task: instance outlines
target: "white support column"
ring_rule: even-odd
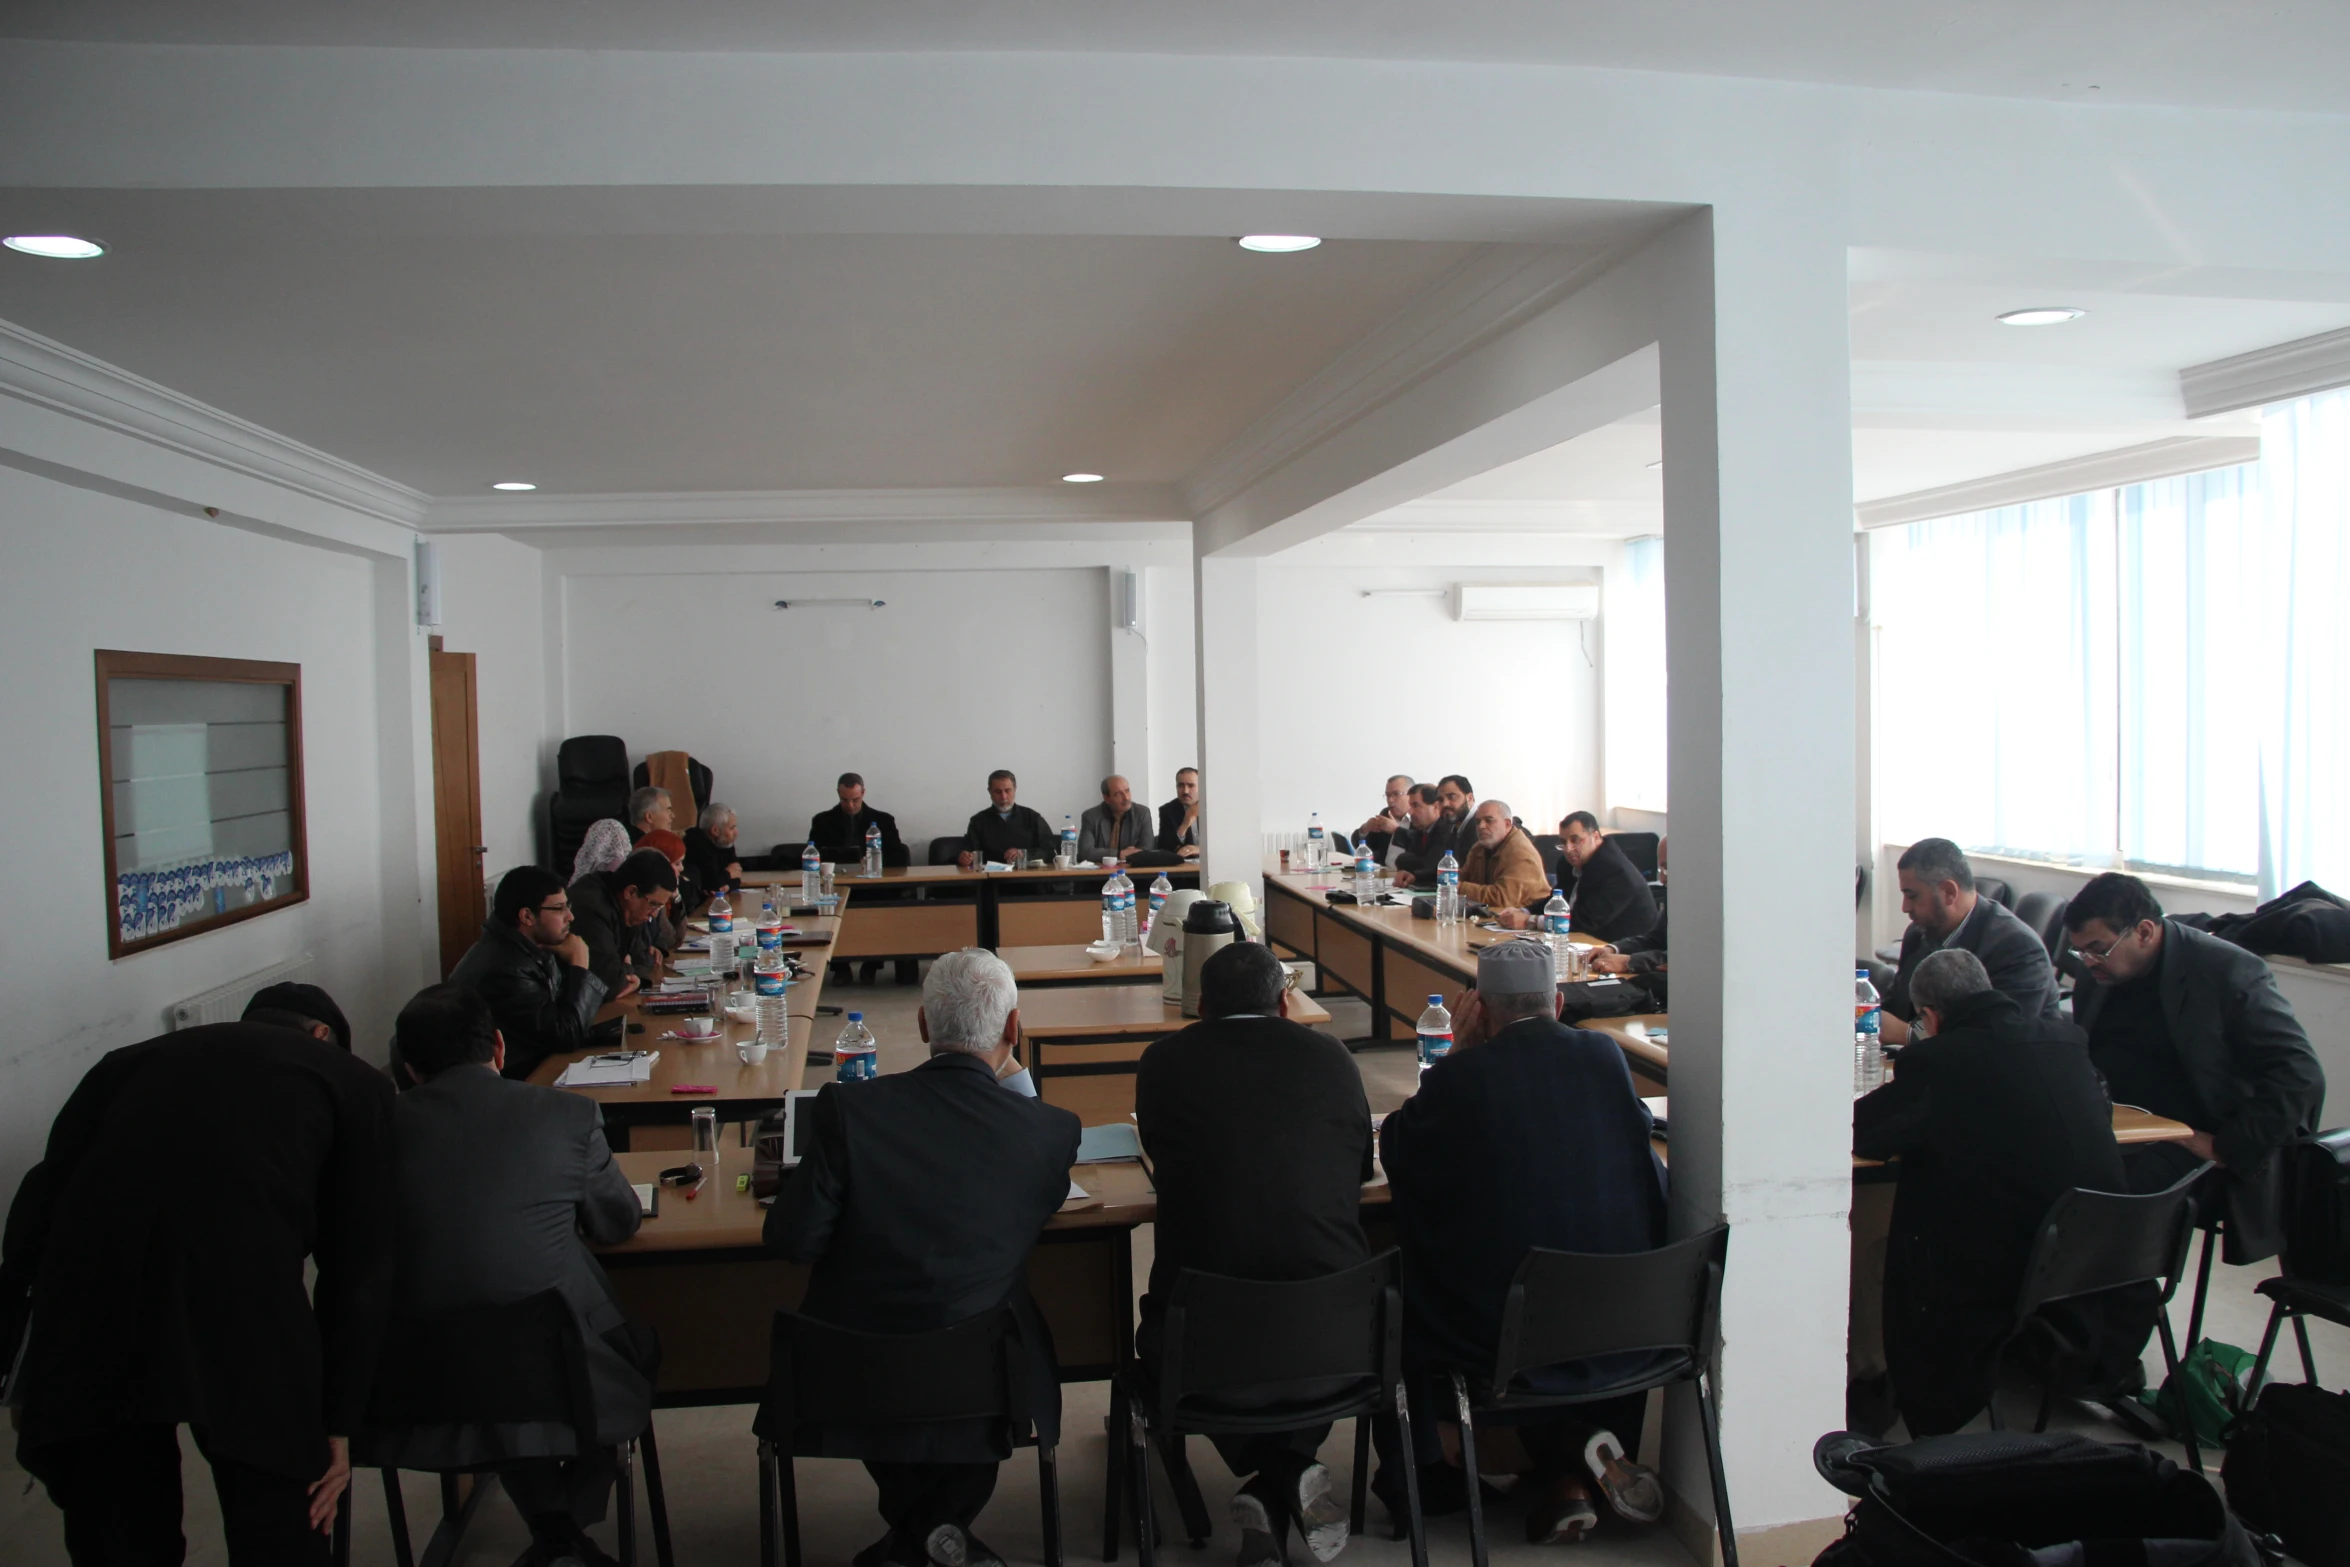
[[[1206,882],[1237,879],[1255,882],[1261,867],[1263,823],[1259,779],[1260,745],[1258,619],[1260,561],[1253,557],[1221,557],[1199,552],[1195,558],[1200,763],[1203,789],[1202,842]]]
[[[1144,591],[1144,569],[1115,564],[1106,568],[1108,612],[1105,631],[1109,648],[1111,770],[1129,778],[1136,799],[1153,805],[1169,784],[1151,776],[1146,645],[1141,634],[1119,626],[1122,579],[1132,574],[1138,617]]]
[[[1847,267],[1830,200],[1778,187],[1771,200],[1694,216],[1659,248],[1674,938],[1672,1187],[1676,1234],[1726,1218],[1731,1225],[1719,1384],[1733,1517],[1762,1560],[1807,1557],[1833,1533],[1842,1500],[1813,1474],[1809,1454],[1816,1437],[1843,1424],[1848,1255],[1854,701]],[[1712,1510],[1690,1409],[1680,1406],[1668,1457],[1684,1543],[1712,1560],[1699,1516]]]

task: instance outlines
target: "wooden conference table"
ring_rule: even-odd
[[[836,869],[835,890],[858,889],[852,908],[847,905],[834,958],[871,960],[934,956],[971,946],[1001,948],[1089,942],[1100,937],[1100,884],[1111,872],[1104,867],[1062,869],[1049,865],[1005,871],[981,871],[928,865],[888,868],[878,877],[864,877],[846,866]],[[1197,866],[1131,870],[1140,890],[1162,872],[1178,888],[1199,886]],[[797,886],[800,873],[797,867],[745,873],[747,887]]]

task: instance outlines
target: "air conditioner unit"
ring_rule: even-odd
[[[1599,617],[1599,586],[1594,583],[1461,583],[1454,586],[1454,618],[1458,621],[1586,621]]]

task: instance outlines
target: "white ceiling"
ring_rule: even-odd
[[[302,0],[15,0],[0,19],[0,37],[180,43],[504,48],[830,51],[1046,51],[1381,58],[1553,63],[2060,100],[2350,112],[2350,7],[2337,0],[2263,0],[2257,4],[2186,0],[1578,0],[1237,0],[737,0],[377,0],[334,5]]]

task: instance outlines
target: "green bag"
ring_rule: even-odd
[[[2139,1401],[2162,1418],[2176,1434],[2191,1428],[2199,1445],[2213,1450],[2223,1447],[2226,1428],[2253,1403],[2253,1390],[2246,1385],[2255,1364],[2255,1356],[2240,1348],[2207,1338],[2192,1346],[2173,1375],[2167,1377],[2159,1390],[2139,1393]]]

